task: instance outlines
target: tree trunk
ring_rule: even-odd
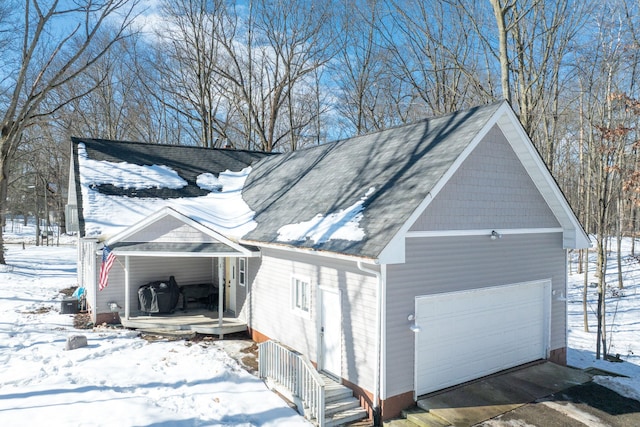
[[[8,145],[4,136],[0,136],[0,213],[5,211],[7,203],[8,181],[8,162],[6,161],[6,157],[8,149]],[[4,245],[3,227],[0,226],[0,264],[2,265],[6,264]]]
[[[616,236],[617,250],[617,267],[618,285],[619,289],[624,289],[624,284],[622,268],[622,235],[623,217],[623,213],[622,200],[620,199],[618,203],[618,231]]]
[[[606,273],[606,252],[603,234],[598,233],[597,240],[597,256],[598,260],[597,265],[599,275],[598,280],[598,295],[597,318],[597,334],[596,359],[600,359],[607,347],[603,347],[606,342],[605,325],[605,297],[606,283],[605,279]]]
[[[504,99],[511,103],[511,96],[509,80],[509,65],[507,39],[507,31],[505,21],[505,16],[506,8],[503,8],[499,0],[490,0],[495,15],[498,34],[499,46],[499,54],[501,73],[501,80],[503,99]]]
[[[582,296],[583,321],[584,332],[589,332],[588,315],[588,287],[589,283],[588,279],[589,277],[588,266],[589,248],[583,250],[585,267],[584,272],[584,280]]]
[[[597,317],[597,332],[596,355],[596,359],[601,359],[601,347],[602,329],[602,325],[601,321],[602,317],[602,306],[603,294],[602,290],[600,286],[598,286],[598,294]]]

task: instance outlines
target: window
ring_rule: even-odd
[[[245,286],[246,284],[246,258],[239,258],[238,270],[239,284],[241,286]]]
[[[293,278],[292,285],[292,309],[296,312],[305,316],[309,316],[310,306],[310,287],[308,282],[297,278]]]

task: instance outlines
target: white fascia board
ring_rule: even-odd
[[[324,257],[324,258],[337,259],[348,261],[359,261],[363,263],[375,265],[381,264],[378,259],[367,257],[359,257],[354,255],[350,255],[326,251],[318,251],[313,249],[296,247],[279,244],[269,243],[258,241],[240,239],[240,243],[253,246],[260,248],[276,249],[276,250]]]
[[[105,243],[106,246],[123,241],[127,238],[156,222],[166,217],[170,216],[214,239],[229,246],[247,256],[252,256],[251,251],[239,244],[231,240],[219,233],[209,228],[181,213],[169,206],[165,206],[151,215],[110,238]]]
[[[528,136],[511,108],[499,108],[500,116],[497,123],[510,145],[548,205],[562,226],[565,234],[564,242],[565,248],[580,249],[591,247],[588,237],[554,178]]]
[[[145,257],[163,257],[178,258],[182,257],[197,258],[233,258],[256,257],[260,256],[259,252],[235,253],[231,252],[209,253],[187,252],[166,252],[144,251],[118,251],[117,249],[113,252],[118,256]],[[101,250],[96,253],[101,255]]]

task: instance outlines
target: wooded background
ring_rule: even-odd
[[[272,151],[288,151],[382,129],[501,99],[508,99],[586,230],[597,236],[598,276],[604,275],[607,236],[635,236],[640,188],[637,123],[640,112],[637,77],[640,60],[640,9],[638,1],[545,0],[368,0],[248,0],[235,2],[211,0],[5,0],[0,3],[0,203],[3,216],[21,214],[62,221],[66,194],[70,136]],[[0,231],[0,263],[4,263],[2,236]]]

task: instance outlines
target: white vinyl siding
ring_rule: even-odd
[[[250,260],[250,275],[255,274],[255,280],[250,281],[248,301],[252,304],[246,310],[247,318],[251,328],[270,338],[278,341],[308,356],[310,360],[317,362],[318,352],[318,287],[341,290],[341,307],[337,308],[342,312],[342,346],[341,377],[371,392],[374,386],[375,357],[374,352],[376,340],[375,315],[377,279],[370,275],[360,272],[355,263],[326,257],[301,254],[266,248],[262,248],[262,257]],[[308,319],[295,315],[291,309],[291,276],[310,279],[310,302]]]
[[[566,281],[565,251],[562,247],[562,233],[506,235],[495,241],[486,236],[411,238],[406,240],[407,263],[387,266],[386,293],[385,353],[386,365],[385,396],[393,396],[414,390],[414,335],[409,329],[407,315],[414,312],[416,296],[468,290],[538,280],[551,279],[552,289],[557,295],[564,294]],[[551,307],[551,329],[550,350],[566,347],[566,317],[565,302],[553,299]]]
[[[214,243],[219,241],[217,239],[200,231],[178,219],[171,216],[166,216],[160,220],[146,227],[123,240],[123,242],[167,242],[180,243],[187,242]]]
[[[214,283],[213,272],[214,258],[202,258],[196,257],[192,258],[136,257],[129,257],[130,273],[130,290],[129,301],[132,315],[138,315],[138,291],[139,287],[151,281],[162,280],[167,280],[173,275],[179,285],[203,283]],[[125,293],[124,256],[116,256],[116,260],[109,274],[109,285],[102,291],[97,292],[95,312],[100,313],[109,312],[108,302],[116,302],[121,308],[124,313]],[[101,257],[96,256],[96,261],[99,269]]]
[[[561,227],[556,218],[499,128],[494,126],[468,157],[436,196],[425,211],[411,227],[411,231],[436,230],[512,229],[551,228]]]

